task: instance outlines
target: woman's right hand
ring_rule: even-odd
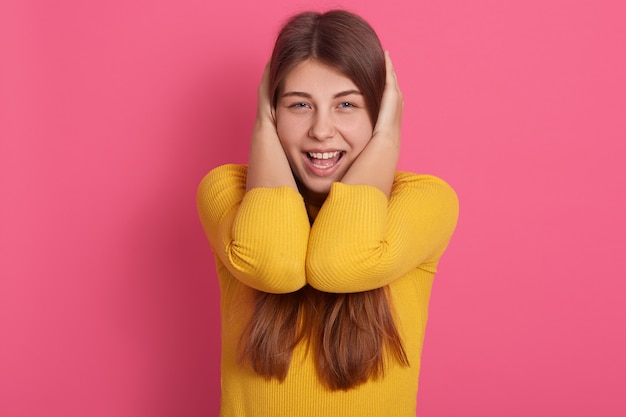
[[[270,63],[268,62],[265,67],[258,89],[257,98],[257,111],[255,123],[255,127],[265,127],[276,132],[275,114],[270,97],[270,84],[269,86],[270,78]],[[278,139],[277,134],[275,139]]]
[[[279,139],[276,128],[275,114],[270,95],[270,64],[268,63],[265,68],[258,90],[257,107],[257,112],[251,140],[246,189],[250,190],[254,188],[264,187],[268,188],[288,186],[297,191],[297,186],[286,156]]]

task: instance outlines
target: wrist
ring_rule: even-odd
[[[253,129],[254,133],[271,133],[276,134],[276,126],[274,122],[270,119],[266,117],[257,117],[254,124]]]
[[[377,132],[371,139],[366,148],[370,150],[370,152],[379,152],[385,155],[385,159],[389,159],[391,160],[399,158],[400,150],[400,144],[399,135],[388,133]]]

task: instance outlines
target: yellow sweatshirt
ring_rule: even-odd
[[[221,417],[415,417],[421,353],[428,313],[428,304],[437,264],[447,245],[456,225],[458,210],[457,196],[450,186],[442,180],[432,176],[397,172],[389,199],[375,187],[334,183],[311,227],[302,195],[288,187],[254,189],[246,193],[246,165],[224,165],[209,172],[198,188],[197,201],[200,218],[215,256],[221,294],[222,360],[222,378]],[[388,285],[395,321],[410,363],[408,368],[389,360],[384,377],[368,382],[348,391],[330,391],[320,383],[306,346],[296,346],[286,381],[268,380],[237,362],[237,347],[240,335],[252,308],[253,289],[273,293],[290,293],[308,284],[321,291],[341,293],[364,291]]]

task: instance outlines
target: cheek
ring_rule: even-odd
[[[285,151],[289,152],[289,150],[299,147],[306,136],[308,131],[305,123],[301,117],[295,117],[289,114],[281,115],[277,114],[276,128],[279,139]]]
[[[352,125],[350,129],[347,129],[345,134],[352,146],[356,150],[362,150],[368,144],[371,139],[373,133],[373,129],[370,124],[368,119],[368,121],[360,121]]]
[[[278,136],[280,141],[283,146],[289,144],[294,136],[293,127],[293,123],[290,122],[288,117],[280,113],[282,112],[277,112],[276,117],[276,128]]]
[[[277,120],[276,127],[277,132],[280,142],[284,144],[284,142],[289,136],[290,138],[288,126],[283,122],[282,124],[281,121]]]
[[[279,141],[288,161],[290,166],[293,170],[295,166],[295,162],[300,151],[298,145],[299,143],[297,139],[298,137],[293,125],[283,118],[277,118],[276,127]]]
[[[357,148],[361,151],[365,148],[371,139],[372,135],[372,134],[371,130],[370,132],[363,132],[363,135],[359,137],[355,146]]]

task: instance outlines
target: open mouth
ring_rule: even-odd
[[[334,151],[332,152],[307,152],[306,154],[308,159],[314,167],[321,169],[326,169],[334,166],[341,160],[345,153],[344,151]]]

